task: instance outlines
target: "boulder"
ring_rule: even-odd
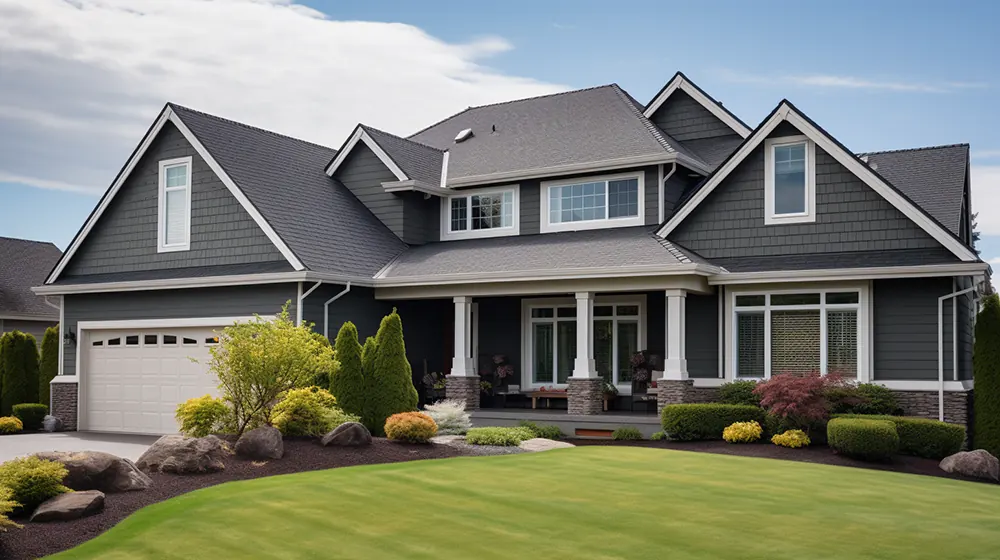
[[[543,438],[533,438],[520,442],[519,447],[523,450],[531,452],[536,452],[556,449],[576,447],[575,445],[567,442],[554,440]]]
[[[463,445],[466,441],[466,437],[462,435],[440,435],[432,437],[429,441],[433,444],[450,446],[454,447]]]
[[[67,468],[68,474],[62,483],[74,490],[98,490],[104,492],[121,492],[147,489],[152,484],[152,480],[138,469],[132,461],[108,453],[93,451],[82,451],[80,452],[46,452],[35,454],[39,458],[59,462]]]
[[[372,444],[372,437],[368,429],[362,424],[355,422],[348,422],[339,426],[322,437],[321,442],[323,446],[333,445],[338,446],[364,446]]]
[[[1000,480],[1000,460],[985,450],[979,449],[972,451],[960,452],[944,458],[939,465],[944,472],[959,474],[970,477],[992,480],[996,482]]]
[[[270,459],[280,459],[283,454],[283,443],[281,431],[272,426],[262,426],[244,433],[238,440],[235,446],[235,451],[237,455],[248,458],[265,460]]]
[[[61,419],[55,416],[50,415],[46,415],[43,419],[42,424],[44,431],[49,432],[58,432],[64,430],[64,425]]]
[[[212,435],[200,438],[195,438],[176,435],[166,435],[154,442],[140,457],[136,463],[137,467],[143,470],[177,474],[190,474],[222,471],[225,467],[223,460],[229,452],[223,441],[217,437]]]
[[[85,491],[64,493],[49,499],[38,506],[30,518],[31,522],[65,521],[77,519],[100,511],[104,508],[105,494],[96,490]]]

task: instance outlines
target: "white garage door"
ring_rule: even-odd
[[[178,403],[207,394],[218,395],[217,380],[208,372],[209,348],[218,342],[214,332],[222,327],[127,330],[92,330],[86,334],[86,367],[82,375],[83,388],[81,417],[83,428],[90,431],[153,434],[175,433],[179,430],[174,415]]]

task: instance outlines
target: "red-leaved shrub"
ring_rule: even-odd
[[[829,418],[830,410],[828,392],[837,388],[842,388],[847,385],[843,378],[835,374],[822,376],[817,372],[806,375],[781,374],[772,377],[768,380],[758,384],[753,392],[761,398],[761,405],[770,414],[781,418],[785,425],[808,430],[811,425],[824,422]]]

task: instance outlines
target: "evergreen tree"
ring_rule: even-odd
[[[55,378],[58,373],[58,362],[60,342],[59,327],[55,326],[47,328],[42,341],[41,356],[39,367],[40,372],[39,383],[39,403],[49,406],[50,396],[50,382]]]
[[[418,402],[418,394],[412,382],[412,370],[406,356],[401,319],[395,309],[392,313],[384,318],[376,335],[374,357],[371,361],[372,376],[368,377],[371,389],[368,394],[366,419],[372,424],[369,428],[373,434],[384,435],[384,424],[389,415],[416,410]]]
[[[339,331],[334,344],[335,356],[340,365],[338,371],[332,376],[329,388],[336,399],[339,407],[346,412],[364,418],[366,387],[364,373],[362,365],[362,347],[359,341],[357,330],[354,324],[349,321],[343,324]]]
[[[984,298],[982,309],[978,315],[975,330],[975,341],[973,362],[974,370],[974,433],[975,447],[984,449],[996,456],[1000,456],[1000,296],[994,294]]]
[[[32,335],[14,331],[4,336],[5,340],[2,351],[3,367],[3,393],[0,397],[0,416],[9,416],[12,412],[13,405],[24,403],[38,403],[39,372],[38,353],[36,340]]]

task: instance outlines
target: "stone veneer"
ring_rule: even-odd
[[[568,414],[587,415],[597,415],[603,413],[603,378],[577,378],[569,377],[568,382]]]
[[[894,391],[898,403],[905,415],[937,419],[939,414],[939,394],[935,391]],[[969,400],[972,393],[962,392],[944,392],[944,409],[946,422],[961,424],[967,426],[969,418]]]
[[[50,384],[51,398],[51,414],[62,420],[65,430],[74,432],[77,428],[78,398],[78,384],[74,383],[66,383],[54,382]]]
[[[467,410],[475,410],[480,408],[480,378],[477,376],[455,376],[451,375],[446,377],[446,398],[465,401]]]

